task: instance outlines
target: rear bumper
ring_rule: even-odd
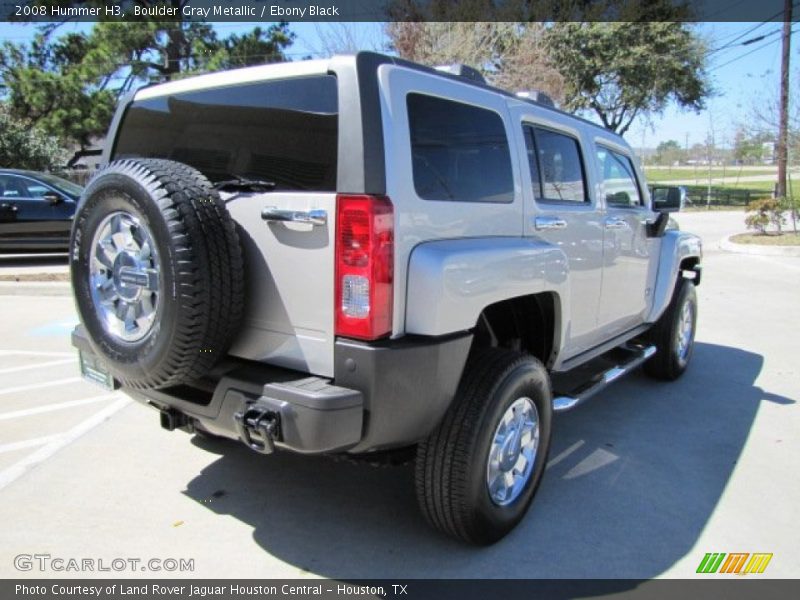
[[[254,446],[241,423],[254,421],[249,415],[264,413],[273,422],[278,423],[273,445],[301,453],[315,454],[347,451],[357,453],[412,444],[427,436],[438,423],[452,400],[470,347],[472,335],[467,334],[444,339],[407,340],[368,344],[339,339],[335,346],[335,376],[333,381],[266,364],[231,358],[223,361],[205,378],[190,384],[157,390],[122,389],[131,397],[160,411],[163,425],[169,429],[198,427],[213,434],[244,441],[256,449],[263,443],[257,434]],[[72,334],[73,345],[86,354],[95,355],[82,327],[78,326]]]

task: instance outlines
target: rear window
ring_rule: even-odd
[[[407,103],[411,140],[413,180],[417,195],[424,199],[475,202],[512,202],[514,187],[509,146],[502,118],[493,111],[461,103],[420,94],[408,94]]]
[[[338,131],[338,106],[336,78],[329,75],[309,77],[270,81],[201,90],[133,102],[126,112],[114,150],[114,158],[146,157],[171,159],[194,166],[213,181],[229,179],[236,176],[272,181],[278,190],[336,191]]]

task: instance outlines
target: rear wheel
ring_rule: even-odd
[[[468,364],[456,397],[440,426],[418,447],[416,461],[416,485],[418,500],[424,515],[433,526],[454,537],[476,544],[490,544],[500,539],[513,529],[525,515],[543,475],[550,444],[552,405],[549,377],[543,365],[533,357],[502,349],[486,349],[475,354]]]
[[[681,376],[688,366],[693,351],[697,314],[697,300],[695,286],[690,280],[680,279],[668,308],[653,327],[649,336],[650,340],[657,348],[656,354],[644,364],[644,372],[654,378],[665,380],[674,380]]]

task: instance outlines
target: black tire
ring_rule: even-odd
[[[113,162],[95,176],[85,190],[74,222],[71,241],[71,277],[79,315],[94,350],[104,361],[115,378],[125,386],[140,389],[167,387],[200,378],[224,355],[240,327],[244,306],[244,278],[242,253],[235,225],[217,192],[200,172],[184,164],[160,159],[126,159]],[[90,261],[93,241],[99,227],[114,214],[122,214],[143,225],[141,229],[149,235],[158,257],[158,293],[153,296],[154,316],[147,332],[142,338],[131,341],[113,333],[104,325],[91,290]]]
[[[446,534],[470,543],[484,545],[494,543],[512,530],[525,515],[543,475],[550,446],[552,413],[552,395],[548,373],[538,359],[503,349],[486,349],[477,352],[469,361],[454,401],[438,428],[418,446],[416,461],[416,491],[421,510],[429,523]],[[502,417],[515,401],[524,397],[532,400],[538,413],[539,441],[530,475],[516,498],[506,505],[498,505],[491,497],[487,481],[487,466],[494,436]]]
[[[668,381],[675,380],[683,374],[687,367],[691,358],[693,349],[697,315],[697,298],[694,284],[688,280],[681,278],[678,282],[671,301],[664,313],[649,332],[648,340],[656,346],[657,353],[643,365],[646,374],[654,378]],[[688,340],[688,347],[684,352],[680,352],[681,329],[683,309],[688,305],[691,312],[691,334]]]

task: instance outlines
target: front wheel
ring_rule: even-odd
[[[416,485],[418,501],[427,520],[435,527],[447,534],[470,543],[489,544],[497,541],[511,531],[524,517],[543,475],[551,438],[552,399],[549,377],[543,365],[535,358],[502,349],[486,349],[476,353],[469,362],[455,399],[441,424],[418,448],[416,460]]]
[[[693,350],[697,316],[697,298],[694,284],[690,280],[680,279],[673,298],[665,312],[653,327],[650,333],[650,340],[655,344],[657,352],[644,366],[645,373],[654,378],[665,380],[674,380],[681,376],[688,366]]]

